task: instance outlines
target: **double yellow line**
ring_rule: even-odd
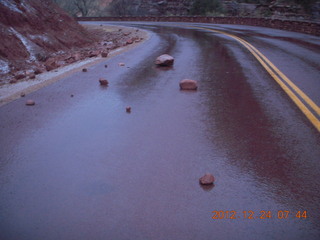
[[[217,30],[210,29],[206,28],[191,26],[193,28],[201,29],[213,32],[222,34],[230,37],[241,43],[244,47],[248,49],[266,70],[271,76],[280,86],[287,94],[297,106],[304,114],[320,133],[320,120],[319,122],[320,114],[320,108],[302,91],[277,68],[274,64],[252,45],[246,41],[234,35],[224,32]],[[308,104],[309,108],[305,105],[300,99],[303,99],[304,102]],[[316,115],[316,116],[308,109],[311,108]]]

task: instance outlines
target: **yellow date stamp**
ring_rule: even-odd
[[[222,219],[275,219],[290,219],[294,218],[301,219],[305,219],[308,217],[307,212],[306,210],[298,211],[293,212],[293,211],[282,210],[274,211],[267,210],[255,211],[248,210],[239,212],[240,211],[229,210],[223,211],[221,210],[219,211],[215,210],[217,211],[212,211],[212,216],[211,218],[215,220]]]

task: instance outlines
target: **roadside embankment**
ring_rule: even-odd
[[[125,51],[128,51],[149,38],[149,32],[135,28],[111,25],[104,25],[84,24],[84,27],[90,32],[99,36],[100,40],[98,43],[88,49],[86,48],[77,52],[71,52],[62,54],[55,57],[53,62],[56,62],[62,65],[55,65],[55,68],[36,75],[35,75],[33,80],[26,76],[26,77],[10,83],[5,83],[0,86],[0,106],[19,98],[23,95],[26,95],[37,90],[55,82],[75,72],[80,71],[84,68],[86,68],[99,62],[104,61]],[[72,58],[74,61],[64,61],[68,59],[72,56],[77,56],[78,53],[82,57],[78,59]],[[81,51],[86,53],[92,51],[93,55],[81,55]],[[106,55],[102,55],[105,51]]]

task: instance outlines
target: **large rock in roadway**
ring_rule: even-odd
[[[196,80],[187,79],[183,79],[185,80],[180,81],[179,86],[180,84],[180,89],[183,90],[197,90],[198,87],[197,82]]]
[[[160,56],[156,59],[155,64],[161,66],[172,66],[174,62],[174,58],[171,56],[167,54],[164,54]]]

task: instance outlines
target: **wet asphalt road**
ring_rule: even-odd
[[[249,52],[237,42],[226,36],[204,30],[194,30],[184,26],[159,26],[145,23],[138,26],[153,33],[150,40],[130,51],[89,68],[87,73],[79,72],[60,81],[0,108],[0,143],[1,149],[0,172],[0,240],[11,240],[132,239],[292,239],[320,239],[320,134]],[[239,36],[254,45],[307,94],[316,104],[320,105],[320,57],[319,38],[301,34],[263,28],[225,25],[200,25],[221,30]],[[172,69],[159,69],[154,66],[153,61],[159,54],[168,53],[176,58]],[[179,92],[178,82],[185,78],[199,80],[199,90],[195,92]],[[216,179],[215,186],[210,189],[203,189],[197,180],[206,172],[214,173]],[[105,76],[111,84],[108,88],[100,87],[97,80]],[[222,219],[212,219],[216,214],[212,211],[231,211],[228,218],[220,214]],[[32,107],[24,106],[27,98],[35,99],[36,105]],[[307,211],[307,218],[297,216],[298,211]],[[127,105],[132,107],[132,114],[124,112]],[[267,218],[262,211],[270,211],[271,217]],[[127,63],[124,67],[118,67],[119,62]]]

